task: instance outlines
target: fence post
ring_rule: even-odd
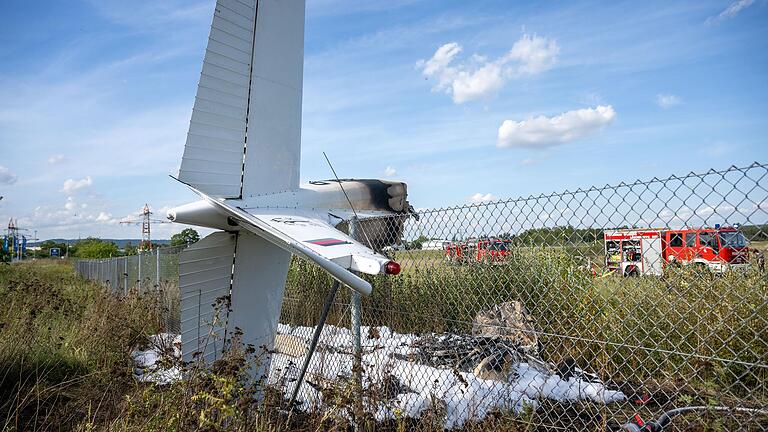
[[[129,257],[125,255],[124,260],[124,270],[123,277],[124,283],[123,290],[125,295],[127,295],[128,291],[128,261]]]
[[[355,393],[355,417],[354,428],[357,432],[360,428],[363,410],[362,401],[362,360],[361,337],[361,295],[357,291],[351,290],[351,319],[350,328],[352,336],[353,350],[353,364],[352,369]],[[358,234],[359,227],[356,215],[350,220],[349,227],[350,238],[358,239]]]
[[[160,289],[160,249],[159,247],[155,249],[156,253],[156,290],[159,291]]]
[[[141,294],[142,292],[142,250],[138,250],[138,273],[137,277],[138,287],[138,293]]]

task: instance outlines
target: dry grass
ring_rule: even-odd
[[[110,295],[103,287],[74,276],[71,266],[65,262],[40,260],[34,263],[0,267],[0,379],[0,431],[98,431],[282,431],[309,432],[349,430],[349,422],[342,417],[325,413],[287,415],[288,408],[281,396],[252,378],[249,372],[260,360],[253,347],[242,347],[237,342],[237,334],[225,356],[210,368],[175,364],[183,369],[186,379],[169,385],[159,385],[137,382],[133,377],[133,363],[129,353],[137,346],[144,344],[148,336],[163,330],[164,321],[157,312],[164,299],[130,293],[125,296]],[[441,430],[435,413],[418,422],[404,419],[379,425],[367,417],[358,420],[365,430],[402,431],[417,427],[421,430]],[[340,392],[334,403],[341,408],[347,401]],[[513,422],[505,422],[505,430],[515,431]]]
[[[119,297],[108,293],[100,286],[75,277],[71,266],[63,261],[43,260],[32,263],[0,267],[0,343],[0,429],[8,431],[89,430],[123,430],[127,431],[164,430],[277,430],[262,420],[259,410],[247,409],[258,402],[253,396],[258,387],[248,383],[246,351],[235,349],[212,371],[191,367],[187,369],[190,379],[170,386],[160,387],[135,381],[130,353],[138,345],[145,343],[147,336],[162,330],[161,299],[151,296],[139,296],[134,292]]]
[[[378,278],[373,296],[364,300],[364,325],[387,325],[400,332],[469,332],[475,313],[489,305],[513,299],[523,300],[534,316],[541,335],[543,357],[554,362],[570,356],[629,393],[647,392],[654,397],[647,406],[544,403],[539,410],[518,415],[498,413],[478,423],[467,423],[465,430],[547,430],[578,425],[583,429],[607,429],[636,410],[651,419],[666,408],[691,403],[765,406],[768,402],[766,370],[716,359],[737,358],[743,362],[763,364],[768,352],[763,335],[768,319],[766,277],[755,272],[714,277],[683,269],[664,278],[594,279],[566,254],[530,255],[503,266],[440,267],[426,270],[414,269],[397,278]],[[132,377],[131,349],[165,327],[169,299],[131,293],[126,296],[110,295],[100,286],[75,277],[69,263],[43,260],[32,264],[0,266],[0,420],[3,430],[233,430],[296,431],[349,430],[348,420],[326,413],[286,415],[285,401],[244,373],[255,359],[253,353],[235,345],[212,370],[186,367],[187,380],[167,386],[138,383]],[[298,324],[315,324],[319,310],[305,305],[320,304],[330,280],[315,267],[296,261],[291,269],[283,319]],[[365,417],[358,420],[365,430],[442,430],[439,407],[417,420],[402,419],[381,424]],[[695,430],[727,430],[735,426],[760,430],[758,425],[703,416],[689,419]],[[342,291],[330,322],[343,323],[347,316],[348,293]],[[350,402],[341,393],[334,403],[341,409]]]
[[[71,266],[59,261],[41,261],[33,265],[0,265],[0,327],[0,423],[6,430],[30,430],[69,429],[84,422],[96,422],[114,415],[124,392],[132,387],[130,349],[145,335],[156,331],[151,306],[146,300],[134,296],[121,300],[106,294],[98,287],[74,277]]]
[[[600,412],[608,418],[625,419],[638,409],[647,418],[654,418],[667,409],[692,403],[755,407],[768,406],[768,372],[765,368],[768,346],[764,335],[768,326],[768,278],[754,268],[746,273],[730,273],[718,276],[692,268],[670,269],[664,277],[621,278],[617,276],[596,278],[584,267],[583,250],[531,248],[527,251],[516,250],[516,255],[504,265],[433,266],[434,254],[430,251],[423,259],[430,264],[422,267],[418,252],[408,254],[406,270],[399,277],[376,277],[374,294],[363,300],[363,325],[384,325],[403,333],[449,332],[469,333],[476,313],[492,305],[512,300],[522,301],[535,319],[544,359],[556,363],[571,359],[622,389],[628,395],[651,395],[652,403],[637,407],[632,403],[611,405]],[[290,274],[286,301],[283,307],[283,322],[312,326],[317,320],[318,308],[306,308],[306,304],[320,305],[330,283],[328,276],[312,265],[295,261]],[[348,323],[348,293],[341,291],[330,322]],[[716,425],[718,419],[704,418],[691,420],[692,424]],[[561,413],[567,421],[579,420],[566,410]]]

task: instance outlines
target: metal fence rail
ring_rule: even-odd
[[[136,255],[105,259],[79,260],[75,262],[75,271],[86,279],[100,282],[114,294],[127,295],[131,292],[142,294],[152,293],[157,296],[163,311],[167,311],[164,315],[167,331],[179,333],[180,328],[179,321],[178,262],[179,253],[183,250],[184,246],[170,246],[153,249],[153,251],[141,251]]]
[[[502,425],[570,430],[611,430],[626,422],[664,418],[664,412],[687,407],[705,407],[675,413],[665,430],[767,430],[768,397],[768,278],[764,270],[764,254],[768,244],[768,165],[756,165],[485,203],[420,211],[406,221],[403,239],[393,238],[383,250],[403,266],[399,277],[373,277],[374,293],[362,301],[359,337],[354,330],[350,293],[340,289],[298,399],[302,410],[317,410],[342,422],[389,421],[406,429],[456,429],[479,425],[491,430]],[[269,381],[289,395],[331,281],[318,267],[295,259],[289,274]],[[128,285],[151,288],[157,271],[172,285],[175,259],[161,251],[161,266],[153,266],[143,256],[77,263],[80,274],[103,281],[120,293],[127,286],[116,281],[128,272]],[[337,395],[353,393],[352,404]]]

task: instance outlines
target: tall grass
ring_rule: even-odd
[[[181,368],[186,379],[166,385],[137,382],[133,377],[134,364],[129,354],[135,347],[144,345],[148,336],[162,330],[166,322],[159,312],[166,299],[132,290],[126,295],[109,294],[107,288],[75,277],[71,266],[65,262],[40,260],[32,264],[0,265],[0,369],[0,431],[40,431],[63,430],[86,431],[280,431],[311,432],[348,430],[349,422],[345,417],[323,413],[296,413],[287,417],[287,407],[281,393],[265,387],[248,373],[260,357],[252,348],[239,346],[236,336],[226,353],[209,368],[172,362],[167,365]],[[361,419],[366,430],[400,431],[405,430],[439,431],[443,423],[428,412],[422,420],[402,419],[386,423],[376,423],[371,418]],[[501,419],[489,419],[479,425],[469,425],[466,430],[503,430],[512,432],[525,429],[521,419],[507,416]],[[342,406],[344,399],[334,398],[330,403]]]
[[[399,277],[375,277],[373,295],[363,299],[363,325],[386,325],[399,332],[469,332],[476,314],[492,305],[511,300],[520,300],[533,315],[543,358],[557,363],[570,358],[631,393],[650,393],[656,405],[639,407],[630,404],[605,407],[553,405],[530,414],[531,418],[504,415],[466,426],[471,430],[525,430],[528,422],[550,424],[590,412],[591,420],[605,418],[607,410],[618,410],[607,417],[627,418],[629,411],[647,410],[646,418],[664,408],[689,403],[765,406],[768,402],[765,363],[768,353],[765,333],[768,323],[766,276],[755,271],[717,276],[687,268],[674,269],[661,278],[595,278],[583,266],[578,253],[564,249],[531,249],[502,265],[409,267]],[[33,264],[0,266],[0,423],[7,430],[345,430],[344,420],[322,416],[283,417],[284,401],[275,397],[267,404],[255,397],[243,372],[243,352],[235,350],[212,371],[187,369],[187,380],[163,388],[134,381],[130,351],[152,334],[166,329],[174,286],[164,287],[162,299],[151,293],[109,294],[104,288],[74,276],[71,266],[60,261],[39,261]],[[281,321],[313,326],[332,280],[317,267],[296,259],[291,267]],[[429,412],[421,422],[408,420],[369,426],[386,430],[432,430]],[[349,292],[341,289],[329,321],[348,325]]]
[[[83,422],[98,421],[97,417],[110,417],[126,388],[132,386],[130,349],[146,335],[157,331],[156,310],[148,300],[134,296],[121,299],[106,294],[101,287],[76,278],[70,265],[57,261],[42,261],[33,265],[0,265],[0,417],[2,429],[19,430],[46,430],[54,427],[64,429]]]
[[[212,370],[178,364],[188,379],[166,386],[138,382],[133,378],[134,362],[130,355],[133,349],[146,345],[147,337],[165,329],[166,293],[140,293],[135,289],[124,295],[110,294],[105,287],[89,282],[75,276],[71,265],[63,261],[41,260],[31,264],[0,265],[0,419],[0,431],[96,430],[125,431],[249,430],[276,431],[283,420],[262,415],[264,404],[253,395],[258,389],[247,371],[253,352],[232,348]]]
[[[475,315],[492,305],[513,300],[521,301],[533,316],[544,358],[557,363],[570,358],[631,391],[679,393],[682,388],[703,401],[738,399],[750,403],[768,403],[768,372],[765,367],[768,349],[765,333],[768,328],[768,278],[756,270],[719,276],[687,267],[669,268],[664,277],[623,278],[615,275],[599,278],[584,268],[582,250],[531,248],[518,253],[503,265],[421,266],[416,261],[398,277],[375,277],[373,295],[363,299],[363,325],[386,325],[400,332],[470,332]],[[314,325],[321,304],[331,282],[327,275],[315,266],[297,260],[292,264],[283,312],[284,320],[295,324]],[[341,291],[331,321],[344,322],[349,293]]]

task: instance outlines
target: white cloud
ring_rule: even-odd
[[[78,180],[72,179],[68,179],[64,182],[62,190],[65,194],[70,195],[77,190],[88,187],[92,185],[92,180],[90,176],[86,176],[85,178]]]
[[[58,164],[62,162],[64,159],[64,155],[54,155],[48,158],[48,163],[52,165]]]
[[[540,148],[555,146],[583,138],[599,131],[615,119],[616,113],[611,105],[600,105],[594,108],[588,108],[570,111],[553,117],[539,116],[520,121],[504,120],[498,131],[498,147],[517,147]]]
[[[451,87],[454,103],[459,104],[473,100],[483,98],[497,93],[505,85],[505,80],[502,76],[502,67],[494,63],[487,63],[478,69],[474,69],[459,71],[454,78]]]
[[[9,185],[15,184],[18,179],[16,175],[12,173],[9,169],[3,166],[0,166],[0,184]]]
[[[118,220],[112,217],[110,213],[104,210],[90,211],[85,210],[89,207],[86,203],[78,203],[74,197],[68,196],[63,206],[56,204],[50,204],[38,206],[30,213],[21,218],[24,225],[51,232],[51,231],[59,233],[74,230],[82,230],[87,231],[90,236],[97,226],[112,225],[116,225]],[[104,207],[103,203],[98,207]]]
[[[534,35],[524,34],[513,46],[509,52],[493,61],[483,56],[473,55],[469,60],[455,64],[454,60],[462,51],[462,47],[456,42],[447,43],[439,47],[430,59],[418,61],[417,66],[426,78],[435,78],[437,82],[432,91],[442,91],[451,95],[454,102],[460,104],[470,101],[489,97],[501,90],[509,79],[527,75],[536,75],[554,67],[560,48],[554,40]]]
[[[520,164],[523,166],[530,166],[536,163],[536,160],[532,158],[526,158],[522,160],[521,159]]]
[[[111,214],[101,211],[95,220],[98,222],[103,223],[107,223],[114,222],[114,219],[113,219]]]
[[[659,107],[664,108],[669,108],[676,105],[679,105],[682,101],[678,96],[671,94],[667,94],[661,93],[656,95],[656,103]]]
[[[64,207],[65,207],[66,210],[71,211],[77,208],[77,204],[74,199],[72,196],[68,197]]]
[[[478,192],[473,195],[469,198],[471,202],[476,203],[486,202],[491,201],[496,199],[496,197],[490,193],[483,194]]]
[[[422,67],[422,73],[426,76],[440,75],[445,72],[449,65],[453,60],[462,50],[461,46],[455,42],[450,42],[439,47],[433,56],[428,60],[420,62],[420,66]]]
[[[731,3],[728,7],[715,17],[707,18],[707,24],[715,24],[728,19],[735,17],[738,13],[752,5],[754,2],[754,0],[738,0]]]
[[[391,166],[387,166],[384,171],[384,175],[387,177],[391,177],[396,175],[396,170],[395,168]]]
[[[559,47],[555,41],[534,35],[524,34],[513,46],[512,50],[508,53],[507,57],[512,60],[518,61],[517,73],[533,75],[543,72],[553,67],[559,53]]]

